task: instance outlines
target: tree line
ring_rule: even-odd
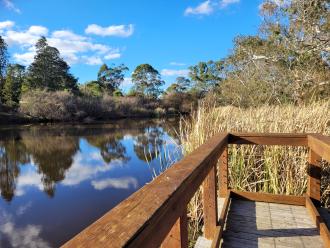
[[[260,13],[263,19],[258,34],[251,36],[239,36],[234,39],[234,46],[231,53],[225,58],[215,61],[200,62],[196,65],[190,66],[188,77],[178,77],[167,89],[163,89],[165,83],[158,71],[151,64],[142,64],[137,66],[133,72],[132,77],[133,86],[126,95],[119,89],[129,68],[123,64],[110,66],[103,64],[98,71],[96,80],[79,85],[76,78],[70,72],[70,67],[61,57],[57,48],[49,46],[45,37],[41,37],[36,44],[36,53],[33,63],[26,68],[18,64],[8,64],[8,58],[7,45],[0,35],[0,99],[2,104],[12,107],[18,107],[22,94],[34,90],[57,91],[66,91],[78,96],[85,95],[99,98],[105,94],[115,97],[143,97],[152,101],[161,101],[164,106],[175,108],[182,104],[182,100],[194,103],[210,95],[216,96],[216,103],[223,105],[232,105],[245,107],[263,104],[279,104],[290,103],[301,104],[324,99],[330,97],[330,75],[329,71],[330,31],[329,4],[327,0],[311,0],[291,1],[280,3],[269,0],[265,0],[260,7]]]

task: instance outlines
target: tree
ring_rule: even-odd
[[[176,82],[172,84],[167,88],[166,92],[169,93],[181,93],[188,92],[186,91],[190,88],[191,82],[190,80],[184,77],[177,77],[176,80]]]
[[[132,82],[135,84],[134,87],[135,92],[141,95],[144,95],[151,98],[158,98],[158,97],[162,91],[160,87],[165,83],[161,78],[159,72],[150,65],[148,64],[142,64],[138,66],[137,66],[132,75]]]
[[[0,103],[2,100],[2,92],[5,81],[6,70],[8,62],[8,58],[7,45],[2,37],[0,35]]]
[[[13,64],[8,66],[6,78],[3,90],[3,99],[4,103],[8,106],[14,107],[18,106],[20,98],[22,85],[24,79],[25,71],[25,67],[21,65],[17,64]]]
[[[199,62],[196,66],[192,66],[188,69],[190,70],[189,75],[193,83],[193,90],[197,91],[200,97],[201,98],[205,96],[205,94],[215,87],[219,85],[222,80],[223,61],[213,61],[211,60],[207,62]]]
[[[222,99],[225,104],[233,104],[241,106],[254,106],[262,104],[281,104],[289,102],[301,104],[330,97],[330,72],[329,26],[329,0],[323,0],[274,1],[266,0],[260,7],[263,20],[259,34],[255,36],[241,36],[236,38],[232,54],[225,59],[224,68],[225,79],[221,84],[220,90]]]
[[[100,85],[99,81],[89,81],[84,84],[80,86],[80,91],[85,94],[93,96],[97,96],[98,97],[102,95],[104,91],[103,87]]]
[[[51,91],[62,90],[68,90],[72,92],[78,92],[77,79],[69,72],[70,68],[66,62],[60,57],[60,54],[57,48],[49,46],[45,37],[41,37],[36,44],[36,55],[33,62],[28,69],[27,81],[29,88],[33,88],[46,89]]]
[[[261,31],[264,38],[269,42],[281,48],[281,52],[276,54],[271,54],[270,51],[266,51],[265,56],[269,61],[272,66],[276,64],[280,61],[285,61],[286,71],[281,72],[285,72],[285,76],[291,81],[290,85],[292,92],[292,98],[295,103],[301,103],[316,100],[323,99],[330,96],[330,51],[329,30],[330,26],[329,17],[329,0],[307,0],[278,2],[265,0],[261,8],[261,12],[264,18]],[[281,75],[275,75],[277,78]]]
[[[104,87],[109,94],[114,94],[112,93],[119,89],[120,84],[124,81],[124,76],[125,72],[129,69],[123,64],[122,64],[118,66],[109,67],[105,64],[103,64],[100,68],[98,74],[98,80],[101,86]]]

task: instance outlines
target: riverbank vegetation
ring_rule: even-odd
[[[220,107],[215,107],[213,103],[203,103],[197,111],[193,113],[189,121],[181,120],[180,140],[184,154],[188,154],[218,132],[246,132],[277,133],[321,133],[330,136],[330,101],[310,104],[298,107],[292,104],[277,106],[268,106],[252,107],[244,109],[232,106]],[[279,194],[302,195],[306,192],[307,184],[307,173],[308,149],[303,147],[231,145],[229,149],[229,185],[232,189]],[[188,206],[191,229],[191,240],[195,239],[201,233],[203,220],[201,195],[199,190]],[[323,163],[322,177],[321,182],[322,202],[324,206],[330,207],[330,164]]]
[[[189,67],[188,77],[179,77],[165,89],[164,82],[158,70],[149,64],[138,65],[131,74],[132,87],[127,93],[121,90],[128,69],[124,64],[114,65],[101,65],[95,80],[80,84],[75,76],[70,73],[70,67],[62,58],[57,48],[49,46],[45,37],[41,37],[35,46],[36,54],[33,61],[27,68],[17,64],[9,64],[7,46],[4,39],[0,37],[0,92],[1,112],[7,111],[27,115],[35,119],[49,121],[93,120],[135,116],[155,116],[187,113],[196,108],[199,102],[212,94],[217,96],[214,100],[218,107],[229,105],[246,108],[268,104],[272,105],[291,104],[299,105],[330,98],[329,49],[329,7],[326,0],[300,1],[286,1],[282,3],[266,0],[260,7],[260,13],[263,21],[256,36],[239,36],[234,39],[233,49],[227,57],[214,61],[203,61]]]
[[[277,133],[321,133],[330,136],[330,102],[329,37],[329,6],[326,1],[321,0],[305,1],[265,1],[260,7],[261,14],[264,18],[258,36],[238,36],[234,42],[235,46],[231,54],[226,58],[216,63],[217,68],[221,68],[221,73],[211,75],[216,76],[212,94],[207,90],[201,90],[204,96],[197,109],[188,117],[181,120],[180,137],[183,153],[187,155],[216,133],[223,131]],[[230,187],[234,189],[279,194],[302,195],[306,192],[307,184],[307,167],[308,149],[299,147],[259,146],[233,145],[229,147],[229,175]],[[195,240],[202,233],[203,219],[201,192],[200,190],[191,201],[188,207],[189,225],[189,240]],[[322,205],[330,208],[330,167],[328,163],[323,162],[321,183]],[[209,77],[196,79],[206,83]],[[203,68],[203,64],[199,64],[195,70]]]

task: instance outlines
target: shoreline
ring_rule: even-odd
[[[100,124],[104,124],[110,121],[115,121],[127,119],[138,120],[159,119],[178,118],[189,115],[188,113],[169,114],[165,115],[139,115],[117,116],[113,116],[112,118],[100,119],[94,119],[87,117],[81,120],[54,120],[40,119],[28,116],[12,113],[0,112],[0,127],[3,127],[7,125],[17,125],[40,124],[52,124],[75,125],[87,125]]]

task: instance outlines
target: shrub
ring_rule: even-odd
[[[77,112],[76,105],[75,97],[68,92],[63,91],[53,92],[41,91],[31,91],[27,93],[23,94],[22,98],[20,102],[20,109],[19,111],[30,116],[35,117],[40,119],[53,120],[57,121],[62,120],[66,121],[71,119],[73,115]]]

